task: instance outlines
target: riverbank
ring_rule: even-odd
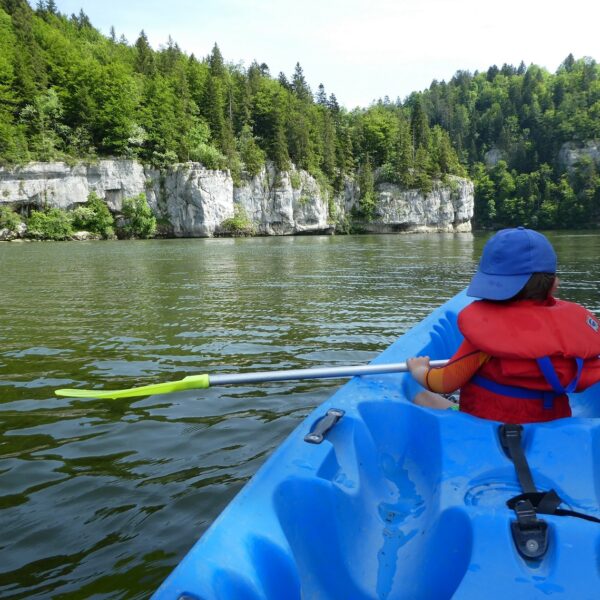
[[[67,213],[88,206],[91,193],[103,201],[118,226],[127,220],[123,212],[124,202],[142,196],[156,222],[156,229],[150,236],[182,238],[248,235],[292,235],[358,232],[381,233],[404,232],[470,232],[474,203],[473,182],[453,176],[434,182],[428,190],[407,189],[384,180],[378,175],[373,192],[366,198],[357,181],[346,178],[338,191],[304,171],[294,168],[282,173],[269,163],[254,177],[244,176],[236,184],[228,171],[206,169],[199,163],[178,164],[163,170],[154,169],[132,160],[100,160],[94,163],[31,163],[22,167],[0,168],[0,206],[19,215],[23,224],[33,212],[46,212],[56,209]],[[12,230],[13,238],[27,237],[27,232],[6,226],[0,217],[0,229]]]

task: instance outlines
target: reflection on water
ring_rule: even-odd
[[[57,387],[119,388],[177,379],[191,374],[298,368],[367,362],[431,310],[465,286],[487,235],[438,235],[274,238],[87,243],[0,244],[0,330],[2,334],[0,365],[0,596],[4,598],[146,598],[271,452],[313,407],[327,398],[341,382],[328,380],[246,385],[127,400],[71,400],[52,397]],[[599,235],[557,234],[552,237],[560,256],[563,297],[581,301],[600,313],[598,292],[600,243]]]

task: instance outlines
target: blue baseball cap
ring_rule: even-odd
[[[556,273],[557,259],[556,254],[551,244],[545,236],[535,231],[521,227],[509,229],[500,230],[488,240],[483,250],[478,269],[473,278],[467,290],[467,295],[490,300],[506,300],[516,295],[525,285],[533,273]]]

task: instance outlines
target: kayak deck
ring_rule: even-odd
[[[515,513],[506,507],[505,501],[521,492],[512,462],[503,454],[498,437],[498,424],[452,411],[435,411],[414,406],[409,400],[419,388],[408,373],[355,378],[314,411],[283,443],[195,545],[153,596],[156,600],[181,598],[245,600],[319,598],[341,599],[490,598],[534,598],[556,593],[579,598],[596,598],[600,581],[600,525],[582,519],[543,515],[551,530],[550,549],[540,561],[526,561],[517,553],[509,529]],[[600,517],[600,422],[590,417],[600,417],[599,392],[592,389],[572,400],[578,418],[525,426],[524,447],[538,489],[554,488],[569,508]],[[456,315],[469,300],[460,293],[387,349],[374,363],[396,362],[418,354],[446,359],[462,341],[456,327]],[[320,444],[308,444],[303,438],[330,408],[342,409],[345,413]]]

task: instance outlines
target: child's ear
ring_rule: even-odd
[[[550,291],[550,295],[555,295],[553,294],[557,291],[560,282],[558,277],[556,276],[555,275],[554,280]]]

